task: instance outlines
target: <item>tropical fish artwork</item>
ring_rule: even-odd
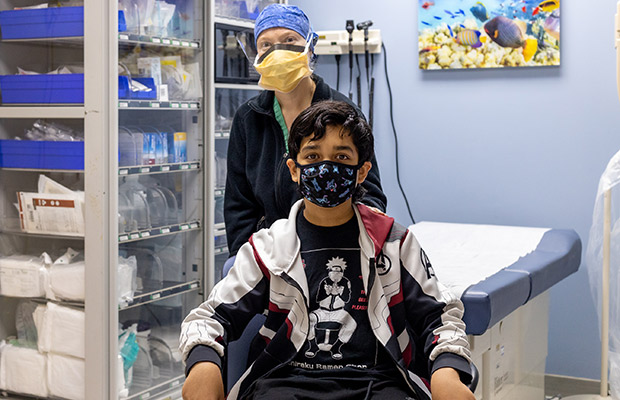
[[[547,33],[558,41],[560,40],[560,13],[559,9],[555,9],[545,20],[543,26],[544,29]]]
[[[497,16],[484,25],[484,29],[488,36],[496,43],[502,47],[517,48],[523,48],[523,54],[525,61],[530,61],[537,49],[538,41],[534,38],[527,39],[524,34],[524,28],[517,23],[515,21],[502,16]]]
[[[470,12],[481,22],[485,22],[489,19],[489,15],[485,5],[481,2],[477,2],[474,6],[470,8]]]
[[[542,2],[537,6],[543,11],[546,12],[552,12],[557,9],[559,9],[560,1],[558,0],[546,0]]]
[[[436,69],[494,68],[544,66],[560,66],[560,0],[418,0],[418,42],[419,68],[431,70]]]
[[[452,29],[448,27],[451,35],[457,43],[464,45],[471,46],[472,48],[476,48],[481,47],[484,41],[486,41],[486,37],[481,37],[481,32],[476,30],[466,29],[461,30],[455,35]]]

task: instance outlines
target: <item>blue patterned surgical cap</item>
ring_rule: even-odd
[[[309,19],[301,9],[293,5],[275,4],[271,4],[261,12],[255,22],[255,27],[254,32],[256,41],[260,34],[264,31],[271,28],[286,28],[294,31],[301,35],[304,39],[308,39],[309,33],[311,31],[310,39],[314,42],[316,35],[312,30]],[[313,48],[314,43],[311,43],[311,47]]]

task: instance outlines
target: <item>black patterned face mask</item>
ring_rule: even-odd
[[[300,190],[304,198],[319,206],[331,208],[339,205],[345,202],[352,197],[356,186],[357,172],[360,166],[358,165],[351,165],[330,161],[322,161],[306,165],[301,165],[295,161],[295,163],[300,170]]]

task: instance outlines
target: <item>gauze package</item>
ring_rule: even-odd
[[[37,349],[38,336],[37,329],[34,319],[34,312],[39,305],[33,301],[27,300],[21,300],[18,304],[15,311],[15,324],[17,332],[17,341],[19,346]]]
[[[48,273],[46,266],[50,264],[51,258],[44,252],[41,257],[36,257],[25,255],[14,255],[6,257],[0,257],[0,295],[12,297],[41,297],[45,296],[45,289],[47,285]]]
[[[47,357],[34,349],[18,347],[8,344],[2,347],[0,359],[0,389],[18,393],[41,397],[48,397],[47,373]]]
[[[47,378],[48,376],[49,395],[53,397],[59,397],[71,400],[81,400],[85,399],[85,360],[77,358],[50,353],[46,356],[48,357]]]
[[[137,290],[137,260],[136,256],[131,256],[126,258],[119,256],[117,269],[117,292],[119,305],[126,305],[133,301],[134,292]]]
[[[63,299],[62,300],[85,301],[85,261],[79,261],[68,265],[59,264],[55,264],[50,268],[49,279],[49,289],[48,298],[55,300]]]
[[[85,311],[62,306],[49,302],[43,314],[39,314],[39,309],[35,310],[34,318],[38,329],[38,343],[39,351],[44,352],[49,352],[83,358],[85,353]]]
[[[65,254],[57,259],[52,265],[49,270],[49,284],[47,292],[48,299],[56,300],[85,301],[85,265],[82,254],[70,248],[69,248]]]

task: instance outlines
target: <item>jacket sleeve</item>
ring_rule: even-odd
[[[239,251],[234,264],[228,275],[215,286],[206,301],[190,312],[181,324],[180,344],[179,348],[188,373],[192,366],[198,362],[205,361],[210,361],[222,366],[217,357],[224,358],[225,349],[229,342],[238,339],[249,322],[255,315],[263,312],[268,304],[268,279],[257,264],[251,244],[247,242]]]
[[[443,367],[452,367],[458,371],[464,384],[471,380],[471,356],[464,323],[462,319],[464,311],[462,301],[437,280],[433,268],[426,255],[411,232],[407,231],[401,243],[401,277],[408,323],[414,332],[425,356],[429,361],[428,368],[429,376],[436,370]]]
[[[371,159],[372,167],[366,179],[362,184],[362,186],[367,192],[361,200],[362,203],[376,208],[386,213],[387,203],[387,199],[382,189],[378,164],[374,152]]]
[[[227,173],[224,208],[224,215],[229,252],[231,256],[236,254],[239,249],[257,229],[257,225],[263,213],[260,209],[252,188],[246,174],[246,158],[247,154],[246,143],[246,136],[247,132],[244,125],[242,114],[248,111],[246,107],[242,107],[236,112],[231,129],[227,158]]]

